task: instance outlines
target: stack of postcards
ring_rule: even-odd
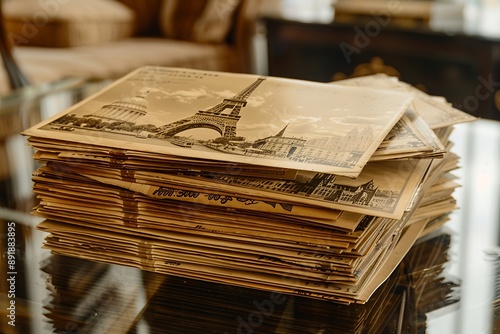
[[[393,78],[374,76],[327,84],[279,78],[174,68],[144,67],[133,72],[86,100],[25,132],[36,151],[35,158],[43,164],[34,174],[34,190],[40,201],[34,213],[46,219],[38,227],[49,233],[44,245],[54,253],[138,267],[148,271],[346,303],[364,303],[389,276],[418,238],[444,224],[455,205],[452,195],[457,183],[450,171],[456,168],[458,159],[449,149],[448,137],[454,124],[475,119],[453,108],[443,99],[429,96]]]

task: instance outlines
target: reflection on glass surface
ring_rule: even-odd
[[[426,313],[458,302],[457,284],[443,273],[447,261],[451,236],[443,231],[426,238],[413,247],[397,270],[365,305],[343,305],[300,297],[290,296],[243,288],[145,272],[136,269],[98,263],[62,256],[50,256],[43,264],[42,270],[46,275],[46,282],[50,295],[44,308],[48,322],[55,333],[137,333],[141,327],[147,333],[164,333],[167,327],[169,333],[368,333],[396,333],[401,330],[408,333],[424,332],[426,327]]]
[[[46,294],[46,289],[40,277],[39,263],[45,253],[41,248],[43,235],[33,229],[40,220],[28,215],[35,203],[32,193],[31,173],[36,167],[32,157],[33,152],[25,143],[25,139],[20,135],[21,131],[66,108],[103,87],[104,82],[90,82],[84,83],[80,80],[69,79],[56,84],[23,88],[10,95],[0,97],[0,247],[1,251],[0,272],[0,333],[44,333],[43,326],[46,320],[43,316],[42,301]]]
[[[455,196],[460,209],[452,214],[452,218],[448,225],[459,237],[452,249],[455,259],[452,263],[450,270],[463,280],[462,288],[461,306],[455,313],[444,318],[439,317],[431,323],[432,333],[494,333],[494,313],[498,311],[498,305],[495,312],[494,306],[495,301],[500,297],[496,287],[499,281],[498,265],[488,254],[498,252],[500,243],[500,175],[500,122],[481,120],[473,123],[457,125],[451,140],[455,142],[454,150],[461,158],[461,168],[453,173],[458,176],[462,187],[457,189]],[[500,330],[498,326],[498,317],[496,317],[496,331]]]
[[[49,298],[45,302],[45,316],[47,320],[47,331],[59,333],[126,333],[134,323],[137,316],[144,305],[144,291],[148,288],[143,286],[140,272],[129,268],[92,262],[78,259],[54,255],[48,258],[43,264],[42,270],[46,275],[46,287],[50,293]]]

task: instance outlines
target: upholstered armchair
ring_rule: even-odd
[[[98,80],[115,79],[141,66],[150,65],[193,68],[210,70],[240,72],[251,72],[252,65],[251,48],[255,17],[259,9],[260,0],[71,0],[3,0],[2,35],[2,51],[4,66],[0,71],[0,96],[8,94],[12,89],[29,83],[33,85],[56,81],[69,77]]]

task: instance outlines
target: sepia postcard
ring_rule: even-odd
[[[125,149],[197,159],[320,172],[356,177],[390,131],[402,116],[413,100],[415,94],[402,91],[374,90],[280,78],[164,67],[144,67],[133,72],[91,97],[46,121],[24,132],[24,135],[120,149]]]
[[[379,147],[370,160],[371,161],[394,160],[402,159],[435,158],[442,158],[446,150],[444,146],[436,134],[427,124],[421,116],[411,106],[404,115],[391,131],[384,141]]]
[[[432,146],[428,139],[421,133],[411,119],[407,116],[408,110],[389,133],[389,134],[381,144],[375,153],[371,157],[370,161],[392,160],[396,157],[399,158],[400,156],[410,158],[420,157],[433,151]]]
[[[83,164],[61,165],[54,165],[72,174],[112,186],[124,188],[154,198],[248,210],[307,217],[315,216],[327,218],[321,214],[321,209],[340,210],[396,219],[400,219],[409,206],[430,166],[430,160],[406,160],[368,163],[357,179],[323,173],[315,173],[308,178],[297,180],[268,179],[241,177],[221,174],[208,174],[184,175],[180,172],[173,174],[116,169],[111,167],[104,169]],[[332,216],[333,212],[324,211],[324,214]]]
[[[399,81],[396,77],[391,77],[384,74],[373,75],[347,79],[334,82],[333,84],[339,85],[383,89],[390,89],[394,91],[403,91],[415,94],[415,98],[412,105],[416,112],[421,115],[430,128],[435,129],[446,127],[461,123],[474,121],[476,117],[455,108],[442,97],[430,95],[407,83]]]

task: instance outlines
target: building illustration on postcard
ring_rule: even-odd
[[[85,143],[89,141],[116,148],[187,157],[320,172],[356,177],[392,128],[404,113],[412,99],[412,95],[401,92],[380,91],[354,87],[345,87],[288,79],[245,74],[239,74],[159,67],[145,67],[137,70],[112,84],[101,92],[51,119],[34,130],[40,136],[55,136],[60,139]]]

